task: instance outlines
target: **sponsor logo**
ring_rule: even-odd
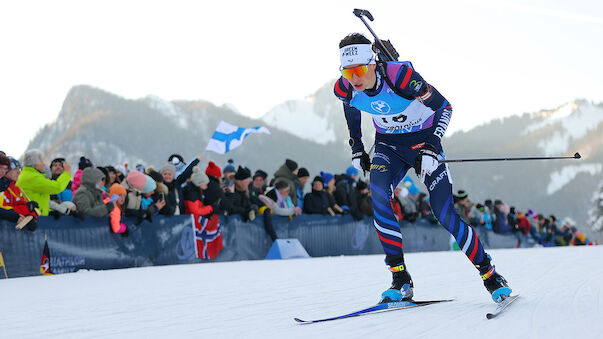
[[[420,148],[424,147],[425,143],[426,142],[422,142],[422,143],[411,146],[412,151],[413,150],[416,150]]]
[[[386,163],[390,164],[390,160],[388,156],[380,152],[376,152],[373,158],[373,160],[377,158],[383,159]],[[392,146],[384,144],[383,145],[387,146],[392,147]],[[395,151],[395,148],[394,149]]]
[[[442,179],[446,176],[448,171],[446,170],[444,171],[438,175],[430,185],[429,187],[429,191],[433,191],[433,190]]]
[[[382,173],[387,172],[387,168],[386,165],[383,165],[371,164],[371,166],[370,170],[373,171],[373,170],[378,171]]]
[[[385,113],[389,113],[391,109],[389,105],[385,101],[379,100],[377,101],[371,102],[371,107],[374,111],[385,114]]]
[[[452,112],[450,109],[444,109],[440,118],[438,122],[438,124],[434,133],[437,136],[441,139],[443,137],[446,130],[450,121]]]
[[[350,46],[348,47],[343,49],[342,56],[354,56],[358,55],[358,50],[356,46]]]
[[[413,80],[410,82],[410,86],[414,86],[414,90],[417,91],[419,91],[421,87],[424,84],[420,81]]]

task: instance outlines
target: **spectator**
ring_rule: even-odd
[[[333,194],[337,205],[341,206],[342,209],[348,211],[352,215],[355,220],[361,220],[363,217],[362,213],[358,210],[356,194],[354,187],[359,175],[358,170],[353,166],[351,166],[346,169],[346,173],[336,176],[335,190]]]
[[[105,169],[106,169],[108,173],[108,176],[107,187],[111,188],[114,183],[120,183],[121,181],[118,176],[117,170],[112,166],[106,166]]]
[[[112,232],[118,234],[127,235],[127,225],[121,222],[125,200],[127,194],[126,190],[123,186],[118,183],[115,183],[110,187],[109,192],[111,196],[115,195],[119,198],[115,201],[115,205],[113,209],[110,213],[110,224]]]
[[[208,216],[212,214],[214,209],[211,205],[203,205],[203,191],[208,189],[209,177],[196,165],[192,170],[191,180],[186,185],[183,190],[183,194],[185,206],[185,214],[193,214],[199,216]],[[218,202],[214,203],[218,205]]]
[[[250,200],[249,191],[249,184],[251,181],[251,173],[249,169],[239,166],[235,175],[234,192],[227,192],[225,195],[226,200],[229,201],[228,210],[229,215],[240,214],[245,222],[255,220],[255,213],[258,207],[257,205],[252,205]]]
[[[471,225],[476,226],[485,226],[484,213],[484,207],[482,204],[478,203],[476,204],[472,204],[472,206],[469,212],[469,220]]]
[[[433,214],[430,204],[428,195],[422,192],[420,194],[419,192],[419,197],[417,203],[417,210],[419,214],[419,217],[426,219],[431,223],[434,224],[438,223],[437,219]]]
[[[516,216],[517,218],[517,227],[519,231],[525,235],[526,235],[530,234],[530,230],[531,226],[529,221],[525,214],[521,212],[518,212]]]
[[[330,206],[328,194],[324,190],[324,179],[320,176],[316,176],[312,182],[312,191],[305,196],[304,201],[304,213],[313,214],[329,214],[334,217],[335,213]]]
[[[499,233],[510,233],[513,227],[509,224],[508,217],[510,210],[509,206],[505,204],[500,200],[496,200],[494,204],[496,218],[496,222],[493,224],[493,228],[494,232]]]
[[[82,172],[85,168],[93,166],[91,161],[85,157],[81,156],[78,165],[78,170],[75,172],[71,186],[71,190],[74,194],[75,193],[81,184],[81,178]]]
[[[290,192],[290,188],[288,184],[283,180],[278,180],[275,184],[274,188],[268,191],[265,195],[273,202],[268,202],[267,206],[273,210],[275,214],[282,216],[291,216],[300,215],[302,212],[301,208],[296,206],[293,204],[289,194]]]
[[[350,211],[344,211],[336,202],[333,194],[335,191],[335,180],[334,175],[329,172],[320,171],[320,173],[323,179],[324,183],[324,189],[328,196],[330,208],[335,212],[339,214],[346,214]]]
[[[65,171],[64,166],[65,158],[56,158],[52,160],[50,167],[51,175],[51,180],[55,180]],[[65,190],[57,195],[51,195],[51,201],[55,201],[59,204],[66,201],[72,201],[73,193],[71,189],[71,181]]]
[[[471,204],[468,198],[468,193],[463,190],[459,190],[454,198],[456,201],[454,205],[457,210],[460,217],[466,224],[471,225],[469,218],[469,213],[471,206]]]
[[[36,202],[30,201],[24,196],[20,189],[16,184],[21,170],[21,165],[15,158],[0,155],[0,176],[8,181],[9,184],[4,191],[0,192],[0,219],[4,219],[16,223],[16,229],[20,229],[27,227],[28,230],[33,231],[37,228],[37,222],[38,216],[35,211],[38,206]]]
[[[355,187],[356,195],[357,196],[358,210],[364,215],[369,216],[373,216],[373,211],[372,200],[368,186],[364,181],[358,181]]]
[[[259,168],[254,174],[252,178],[252,181],[249,186],[249,190],[251,202],[256,205],[261,206],[265,204],[260,200],[259,196],[265,194],[266,187],[267,173]]]
[[[82,171],[81,178],[81,185],[75,193],[73,199],[73,201],[79,211],[86,215],[99,217],[108,216],[115,206],[113,202],[104,203],[103,200],[102,193],[106,178],[102,171],[97,168],[91,167],[87,167]]]
[[[167,163],[159,170],[163,180],[163,184],[167,187],[168,191],[165,200],[165,207],[161,209],[160,214],[170,216],[175,215],[184,214],[185,207],[182,188],[191,175],[194,167],[198,165],[203,158],[203,154],[199,155],[185,167],[180,167],[184,170],[177,176],[178,171],[174,161],[175,161],[179,164],[183,164],[179,155],[175,154],[170,157],[171,163]]]
[[[125,166],[121,165],[119,165],[115,168],[116,172],[116,182],[122,183],[125,179],[126,174],[127,176],[127,171]]]
[[[418,219],[419,215],[417,207],[418,207],[418,199],[420,191],[416,185],[411,182],[407,181],[403,186],[407,188],[406,192],[403,188],[401,195],[399,197],[401,204],[403,208],[403,213],[406,221],[413,223]]]
[[[216,165],[213,161],[210,161],[204,173],[208,176],[209,180],[207,191],[205,189],[203,203],[206,205],[211,205],[217,207],[217,211],[214,211],[214,213],[222,213],[226,208],[226,203],[225,194],[221,187],[220,179],[222,175],[220,167]],[[216,201],[218,204],[216,205]]]
[[[310,174],[309,173],[307,169],[303,167],[302,167],[298,169],[297,178],[295,182],[297,198],[297,206],[303,209],[303,202],[305,194],[304,190]]]
[[[142,192],[145,187],[147,179],[145,175],[138,171],[130,171],[121,185],[127,190],[126,198],[124,204],[123,213],[127,216],[132,216],[137,217],[136,224],[140,224],[145,218],[147,218],[145,210],[141,209],[143,196]]]
[[[42,216],[47,216],[49,213],[49,207],[50,195],[54,194],[58,194],[65,190],[71,178],[71,167],[67,161],[63,162],[64,172],[58,176],[56,180],[51,180],[46,177],[44,170],[44,165],[42,152],[36,149],[25,151],[23,163],[24,167],[16,183],[21,189],[26,197],[33,201],[37,201]]]
[[[294,205],[297,205],[297,192],[295,182],[297,180],[298,168],[298,164],[294,161],[290,159],[286,159],[284,164],[275,172],[274,177],[274,182],[280,179],[285,181],[289,185],[290,189],[290,196],[292,201]]]
[[[225,178],[232,179],[230,175],[234,176],[236,172],[236,169],[234,165],[234,160],[232,159],[228,159],[227,164],[224,166],[223,171],[222,171]]]

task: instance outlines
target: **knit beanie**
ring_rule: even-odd
[[[229,159],[226,166],[223,169],[224,176],[225,175],[229,172],[235,173],[236,171],[234,165],[234,161],[233,159]]]
[[[308,177],[310,176],[309,172],[306,168],[302,167],[301,167],[298,172],[297,177],[299,178]]]
[[[351,166],[346,169],[346,175],[351,178],[357,176],[359,174],[358,169],[357,169],[353,166]]]
[[[3,165],[9,168],[11,167],[11,162],[9,158],[3,155],[0,155],[0,165]]]
[[[198,166],[194,166],[193,169],[191,177],[191,181],[195,186],[199,187],[210,182],[208,176],[204,173],[202,171]]]
[[[170,163],[166,163],[162,168],[161,166],[160,173],[162,174],[167,171],[171,172],[175,177],[177,171],[175,165],[174,165]]]
[[[88,167],[92,167],[93,166],[91,161],[85,157],[83,156],[81,156],[78,164],[78,168],[82,170]]]
[[[127,183],[134,188],[138,190],[142,191],[145,186],[146,182],[146,176],[142,173],[138,171],[130,171],[127,176],[126,179]]]
[[[205,173],[209,176],[213,177],[217,179],[221,178],[222,174],[220,167],[219,167],[212,161],[210,161],[206,169]]]
[[[290,159],[286,159],[285,162],[285,164],[290,171],[292,172],[296,169],[298,168],[298,164],[294,161]]]
[[[241,166],[239,166],[235,174],[235,180],[243,180],[251,177],[251,173],[249,169]]]
[[[328,172],[325,172],[321,171],[320,174],[323,180],[324,185],[327,186],[332,179],[334,179],[334,175]]]
[[[260,169],[259,169],[254,173],[253,178],[254,180],[257,177],[261,177],[265,180],[267,179],[268,175],[266,172]]]
[[[356,188],[360,191],[365,189],[368,188],[367,182],[366,184],[364,181],[360,181],[356,184]]]
[[[142,190],[141,190],[143,194],[146,194],[151,192],[156,189],[156,182],[149,176],[145,174],[142,174],[145,176],[146,180],[145,184]]]
[[[117,183],[115,183],[110,187],[109,192],[112,196],[114,194],[118,195],[122,194],[125,195],[127,194],[126,189],[121,185]]]
[[[315,176],[312,182],[313,183],[317,181],[318,181],[324,184],[324,181],[322,177],[320,176]]]

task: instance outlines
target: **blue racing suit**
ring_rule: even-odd
[[[413,165],[420,149],[427,144],[432,146],[444,157],[441,141],[452,115],[452,107],[446,99],[414,70],[410,62],[394,62],[377,64],[377,83],[375,88],[358,93],[343,76],[336,82],[334,90],[336,96],[343,101],[344,110],[350,134],[350,144],[354,153],[365,149],[361,139],[360,111],[371,113],[376,130],[375,151],[370,170],[370,185],[372,192],[374,216],[374,225],[386,255],[403,255],[402,237],[399,224],[394,214],[391,201],[394,189]],[[452,192],[452,179],[446,164],[440,164],[431,175],[425,177],[425,184],[429,192],[432,211],[438,220],[455,238],[460,247],[474,265],[481,263],[486,257],[486,253],[474,229],[463,221],[454,207]]]

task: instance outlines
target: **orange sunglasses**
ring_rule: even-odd
[[[368,64],[366,65],[362,65],[350,68],[345,68],[341,69],[342,76],[347,79],[352,79],[352,78],[354,74],[359,77],[361,77],[368,73]]]

